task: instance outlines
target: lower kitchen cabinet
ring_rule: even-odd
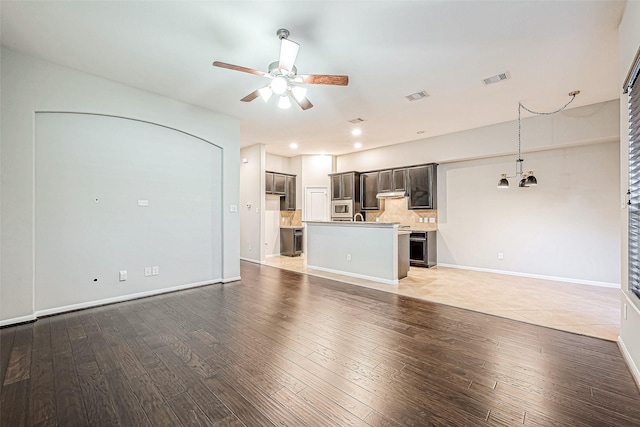
[[[280,254],[283,256],[298,256],[302,254],[303,246],[303,227],[288,227],[284,228],[280,228]]]

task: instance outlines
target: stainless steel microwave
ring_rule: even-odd
[[[354,205],[353,200],[335,200],[331,202],[331,215],[332,219],[345,219],[343,218],[353,219],[354,211],[353,213]]]

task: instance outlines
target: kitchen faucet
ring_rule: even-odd
[[[364,218],[363,215],[359,212],[354,215],[354,221],[357,221],[358,215],[363,223],[364,222]]]

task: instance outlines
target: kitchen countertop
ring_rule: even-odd
[[[359,227],[382,228],[404,228],[397,222],[376,222],[354,221],[303,221],[304,223],[316,225],[336,226],[341,227]]]
[[[285,226],[281,226],[278,228],[285,229],[295,229],[304,228],[304,226],[302,225],[293,226],[287,225],[283,225]]]

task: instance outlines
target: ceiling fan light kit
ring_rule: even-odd
[[[253,69],[217,61],[212,62],[214,66],[262,76],[272,80],[269,84],[253,92],[241,99],[242,102],[251,102],[259,96],[267,103],[273,93],[279,95],[278,106],[284,109],[291,108],[291,97],[304,111],[314,106],[306,97],[307,89],[299,85],[304,84],[316,84],[344,86],[348,85],[348,76],[344,75],[298,75],[294,64],[300,45],[288,39],[290,32],[285,29],[279,29],[276,33],[281,42],[280,55],[279,60],[270,64],[266,73]]]
[[[540,112],[534,111],[526,107],[520,102],[518,106],[518,117],[517,121],[518,125],[518,158],[516,161],[516,166],[515,175],[509,176],[505,173],[501,174],[498,184],[498,188],[504,189],[509,188],[509,178],[520,178],[518,187],[522,187],[525,188],[538,185],[537,179],[534,175],[534,171],[531,170],[526,172],[523,171],[523,161],[521,154],[521,110],[523,109],[535,115],[552,115],[562,111],[570,104],[574,101],[575,97],[581,92],[577,90],[567,93],[571,98],[565,105],[555,111],[547,112]]]

